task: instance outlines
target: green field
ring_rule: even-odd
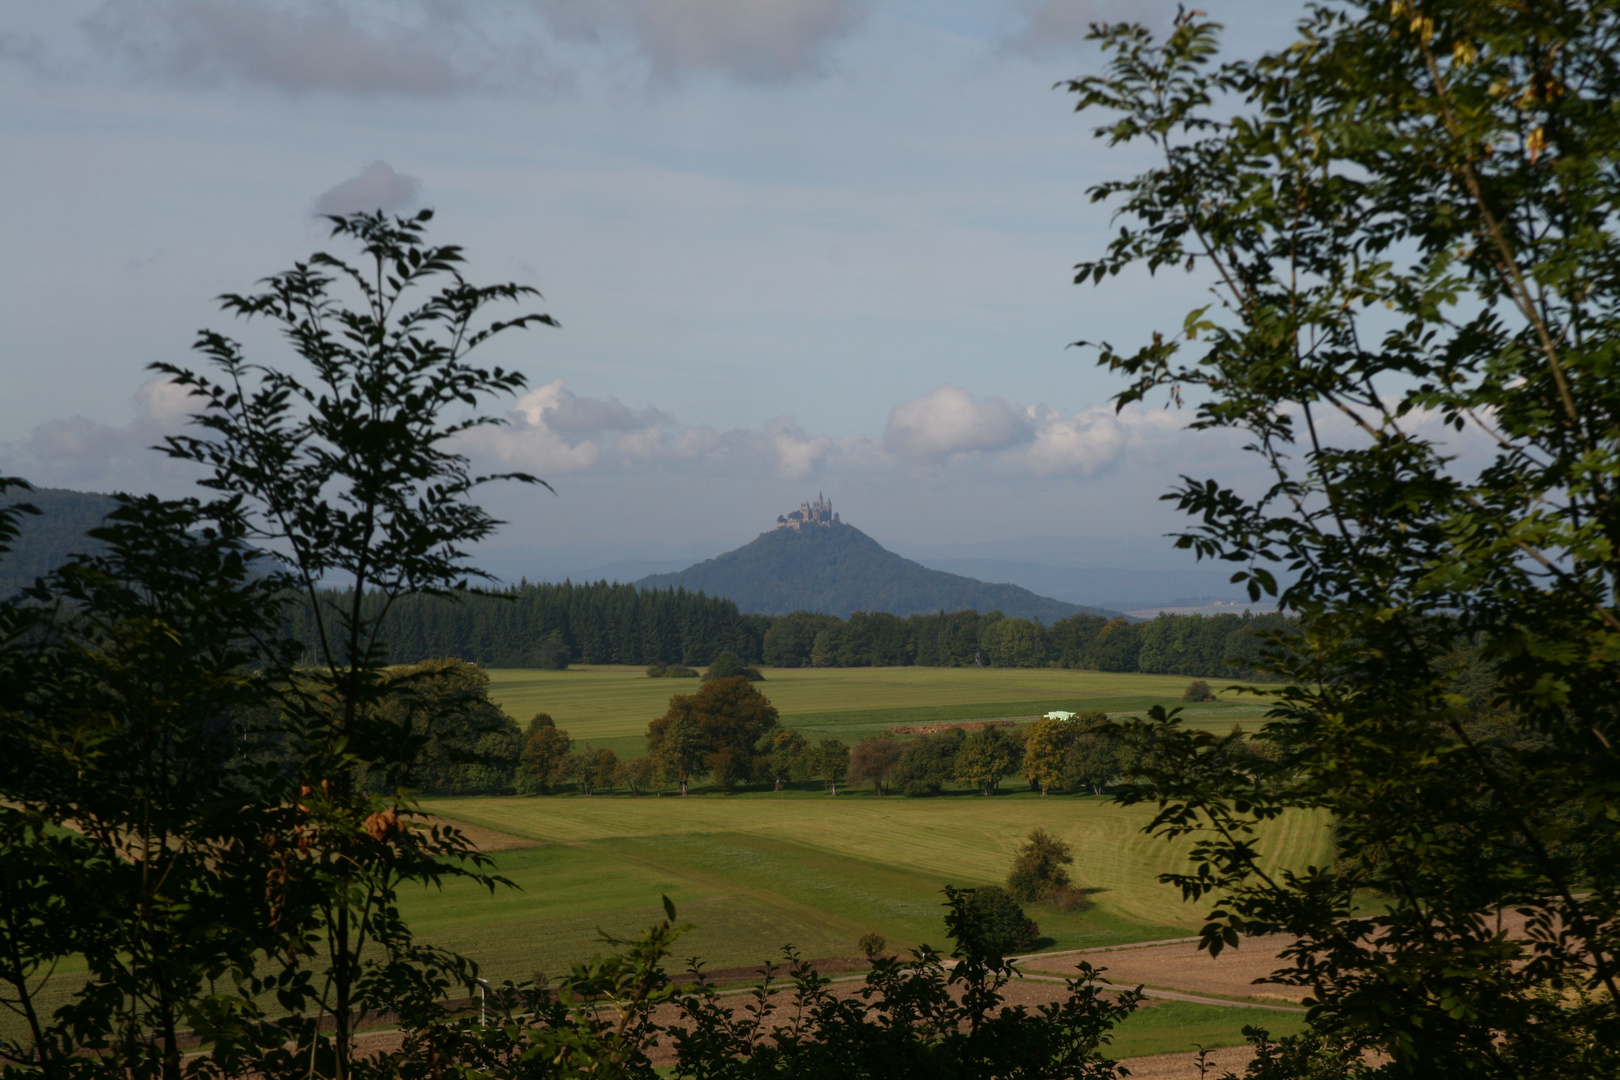
[[[850,742],[895,725],[992,718],[1032,719],[1050,710],[1096,710],[1115,714],[1139,714],[1155,704],[1179,705],[1189,677],[1046,669],[892,667],[764,669],[766,680],[758,685],[780,712],[783,723],[813,738],[838,737]],[[648,678],[640,667],[590,666],[558,671],[501,668],[489,671],[491,697],[522,724],[537,712],[547,712],[578,741],[611,748],[621,756],[642,754],[647,723],[667,710],[670,695],[696,691],[698,679]],[[1254,699],[1225,694],[1220,702],[1187,707],[1190,721],[1220,726],[1258,717],[1264,709]]]
[[[551,970],[589,954],[596,928],[626,935],[658,917],[659,895],[668,894],[695,929],[682,950],[720,968],[757,964],[789,942],[811,957],[852,955],[858,935],[873,929],[901,948],[924,942],[946,947],[938,892],[945,883],[968,886],[1000,882],[1018,842],[1038,825],[1074,846],[1077,883],[1091,891],[1092,907],[1072,914],[1034,906],[1047,948],[1078,948],[1185,935],[1197,929],[1202,913],[1155,879],[1160,872],[1183,868],[1185,849],[1141,834],[1150,809],[1117,807],[1104,798],[1017,793],[990,799],[964,794],[922,799],[853,794],[832,798],[818,793],[794,791],[681,797],[579,796],[437,799],[427,805],[437,814],[539,842],[539,846],[495,853],[499,869],[520,888],[489,895],[462,884],[405,898],[405,912],[425,939],[473,955],[496,980]],[[1273,825],[1266,847],[1292,867],[1327,859],[1329,833],[1320,819],[1297,814]]]
[[[1303,1013],[1234,1008],[1179,1001],[1160,1001],[1145,1004],[1117,1027],[1107,1054],[1116,1059],[1172,1053],[1193,1052],[1199,1049],[1239,1045],[1246,1041],[1241,1033],[1244,1026],[1251,1025],[1266,1029],[1273,1039],[1300,1033],[1305,1027]]]

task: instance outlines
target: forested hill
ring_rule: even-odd
[[[1052,622],[1084,612],[1112,617],[1118,614],[1057,601],[1011,584],[991,584],[925,567],[891,552],[852,525],[834,522],[800,529],[780,528],[764,533],[745,546],[675,573],[652,575],[636,583],[645,588],[683,588],[733,600],[744,612],[770,614],[808,611],[847,617],[857,611],[908,615],[927,612],[998,611],[1012,617]]]
[[[392,663],[411,663],[430,658],[456,657],[488,667],[562,667],[571,662],[637,665],[659,663],[705,664],[726,648],[757,659],[769,620],[742,615],[732,601],[672,589],[650,590],[605,581],[591,584],[523,584],[492,594],[471,593],[454,600],[409,595],[396,601],[384,619],[382,630]],[[306,644],[307,659],[313,661],[313,623],[306,604],[294,607],[289,625],[290,635]],[[323,595],[322,602],[346,605],[353,593],[334,590]],[[380,595],[367,596],[363,609],[372,616],[382,609]]]
[[[10,492],[4,498],[5,504],[28,503],[40,510],[40,515],[24,515],[20,521],[20,534],[11,552],[0,558],[0,596],[9,596],[65,562],[70,554],[99,552],[101,543],[86,536],[87,531],[101,525],[105,516],[113,507],[113,499],[108,495],[42,487],[32,492]]]

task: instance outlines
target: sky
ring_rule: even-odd
[[[1100,70],[1088,23],[1134,19],[1163,31],[1175,5],[1141,0],[56,0],[0,7],[0,387],[0,469],[48,486],[178,493],[192,477],[145,447],[185,425],[189,402],[145,368],[156,360],[188,364],[195,332],[206,326],[242,339],[252,359],[294,364],[277,338],[222,314],[214,301],[328,245],[323,212],[435,209],[431,238],[464,246],[472,279],[532,284],[560,325],[496,339],[482,358],[524,371],[529,392],[491,407],[512,421],[465,444],[476,463],[529,470],[556,489],[491,490],[485,502],[511,524],[482,554],[507,576],[630,559],[697,558],[740,545],[821,491],[847,520],[902,553],[974,555],[1186,565],[1161,536],[1181,523],[1159,497],[1182,475],[1252,476],[1235,438],[1185,431],[1186,415],[1152,402],[1116,414],[1109,399],[1123,388],[1075,340],[1137,345],[1210,298],[1199,276],[1126,274],[1097,287],[1072,284],[1072,265],[1097,254],[1117,226],[1087,188],[1146,166],[1138,150],[1106,148],[1057,81]],[[1225,26],[1229,53],[1250,56],[1286,43],[1303,5],[1269,0],[1203,4]]]

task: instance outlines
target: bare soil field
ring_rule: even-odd
[[[461,832],[479,851],[490,852],[539,847],[539,841],[513,835],[462,821],[454,821],[432,815],[423,815],[412,820],[430,828],[434,826],[452,826]]]
[[[1080,959],[1107,970],[1105,977],[1109,983],[1164,988],[1221,998],[1255,998],[1297,1003],[1306,995],[1303,988],[1263,982],[1274,970],[1288,965],[1277,955],[1289,940],[1284,935],[1244,940],[1239,948],[1227,948],[1213,958],[1190,941],[1059,954],[1045,954],[1029,957],[1020,965],[1026,970],[1066,975]]]
[[[1206,1052],[1205,1063],[1208,1067],[1208,1073],[1200,1073],[1198,1053],[1163,1054],[1122,1060],[1121,1064],[1129,1069],[1130,1080],[1203,1080],[1230,1072],[1241,1075],[1241,1071],[1254,1058],[1254,1049],[1245,1045],[1212,1049]]]

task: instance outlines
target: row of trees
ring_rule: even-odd
[[[952,783],[971,785],[987,796],[996,795],[1005,779],[1020,774],[1040,792],[1087,790],[1100,794],[1109,785],[1140,775],[1151,763],[1151,745],[1141,733],[1110,724],[1104,713],[1081,714],[1067,721],[1048,717],[1026,727],[992,724],[971,728],[951,727],[902,741],[890,735],[871,735],[850,746],[834,737],[813,741],[780,724],[777,710],[745,675],[707,681],[695,693],[673,695],[667,712],[648,724],[646,755],[622,761],[609,749],[576,744],[546,713],[532,719],[520,755],[514,752],[507,768],[517,767],[510,783],[518,790],[548,794],[562,782],[573,782],[582,795],[623,786],[635,795],[670,783],[684,796],[701,777],[725,792],[739,785],[770,785],[779,791],[789,782],[821,781],[834,796],[842,782],[869,782],[877,794],[937,795]]]
[[[525,731],[487,697],[488,677],[479,667],[461,661],[441,660],[386,671],[380,716],[422,742],[411,780],[423,794],[552,793],[565,783],[585,795],[622,788],[639,795],[671,783],[683,794],[702,776],[724,791],[741,784],[772,784],[779,790],[788,782],[823,781],[834,795],[842,782],[870,783],[876,793],[938,794],[950,783],[969,784],[992,796],[1008,776],[1020,775],[1041,792],[1088,790],[1098,794],[1117,781],[1142,774],[1150,748],[1140,734],[1110,725],[1104,713],[1082,713],[1069,720],[1043,719],[1029,726],[954,727],[902,741],[888,735],[867,736],[852,747],[833,737],[813,742],[780,724],[777,711],[747,675],[710,677],[692,694],[672,696],[667,712],[649,724],[646,755],[622,760],[609,748],[577,744],[547,713],[536,714]],[[368,771],[359,774],[362,782],[376,789],[382,780]]]
[[[561,667],[569,663],[645,665],[653,668],[710,664],[729,651],[746,663],[785,667],[950,666],[1034,667],[1041,666],[1225,678],[1243,678],[1254,672],[1263,635],[1287,631],[1292,621],[1277,614],[1162,615],[1145,623],[1080,614],[1046,626],[1036,621],[971,611],[910,616],[857,612],[847,618],[803,612],[782,616],[743,615],[731,601],[679,590],[639,590],[627,584],[518,585],[489,595],[467,593],[453,600],[428,596],[405,596],[386,604],[376,594],[361,599],[360,611],[380,622],[390,659],[408,664],[430,657],[455,656],[486,667]],[[290,610],[287,633],[313,650],[312,607],[307,603]],[[320,602],[342,606],[353,601],[343,593],[331,593]]]

